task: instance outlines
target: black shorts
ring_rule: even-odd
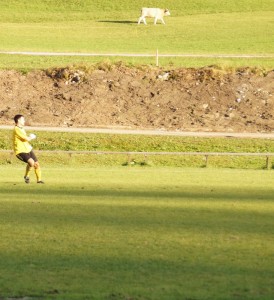
[[[20,153],[16,155],[17,158],[26,163],[28,163],[28,161],[31,157],[34,161],[35,162],[39,161],[38,160],[33,151],[32,151],[28,153]]]

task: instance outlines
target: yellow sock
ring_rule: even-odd
[[[25,177],[29,177],[30,172],[32,168],[27,164],[25,173]]]
[[[36,168],[35,167],[35,172],[37,180],[38,181],[36,182],[41,181],[41,171],[40,167]]]

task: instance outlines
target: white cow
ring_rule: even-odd
[[[166,24],[165,23],[163,19],[163,16],[170,16],[170,13],[168,9],[152,8],[142,8],[141,11],[141,15],[138,21],[138,24],[140,24],[142,20],[146,26],[147,25],[145,17],[150,17],[154,18],[154,25],[156,25],[158,19],[161,20],[162,24]]]

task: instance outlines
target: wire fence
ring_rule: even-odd
[[[61,150],[36,150],[35,152],[41,153],[56,154],[63,154],[68,155],[68,158],[71,159],[73,155],[81,154],[90,155],[121,155],[125,156],[128,163],[132,162],[134,160],[134,156],[139,155],[143,155],[146,161],[150,156],[203,156],[205,163],[204,167],[208,167],[209,157],[219,156],[240,157],[265,157],[265,168],[269,170],[272,166],[271,158],[274,157],[274,153],[253,153],[243,152],[239,153],[225,152],[140,152],[132,151],[134,152],[128,151],[83,151]],[[5,153],[9,155],[11,161],[14,156],[14,152],[11,150],[0,150],[0,153]]]

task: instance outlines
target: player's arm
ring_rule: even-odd
[[[15,130],[16,136],[23,142],[29,141],[28,142],[32,140],[32,138],[28,136],[27,135],[24,131],[20,130],[20,128],[16,127]]]

